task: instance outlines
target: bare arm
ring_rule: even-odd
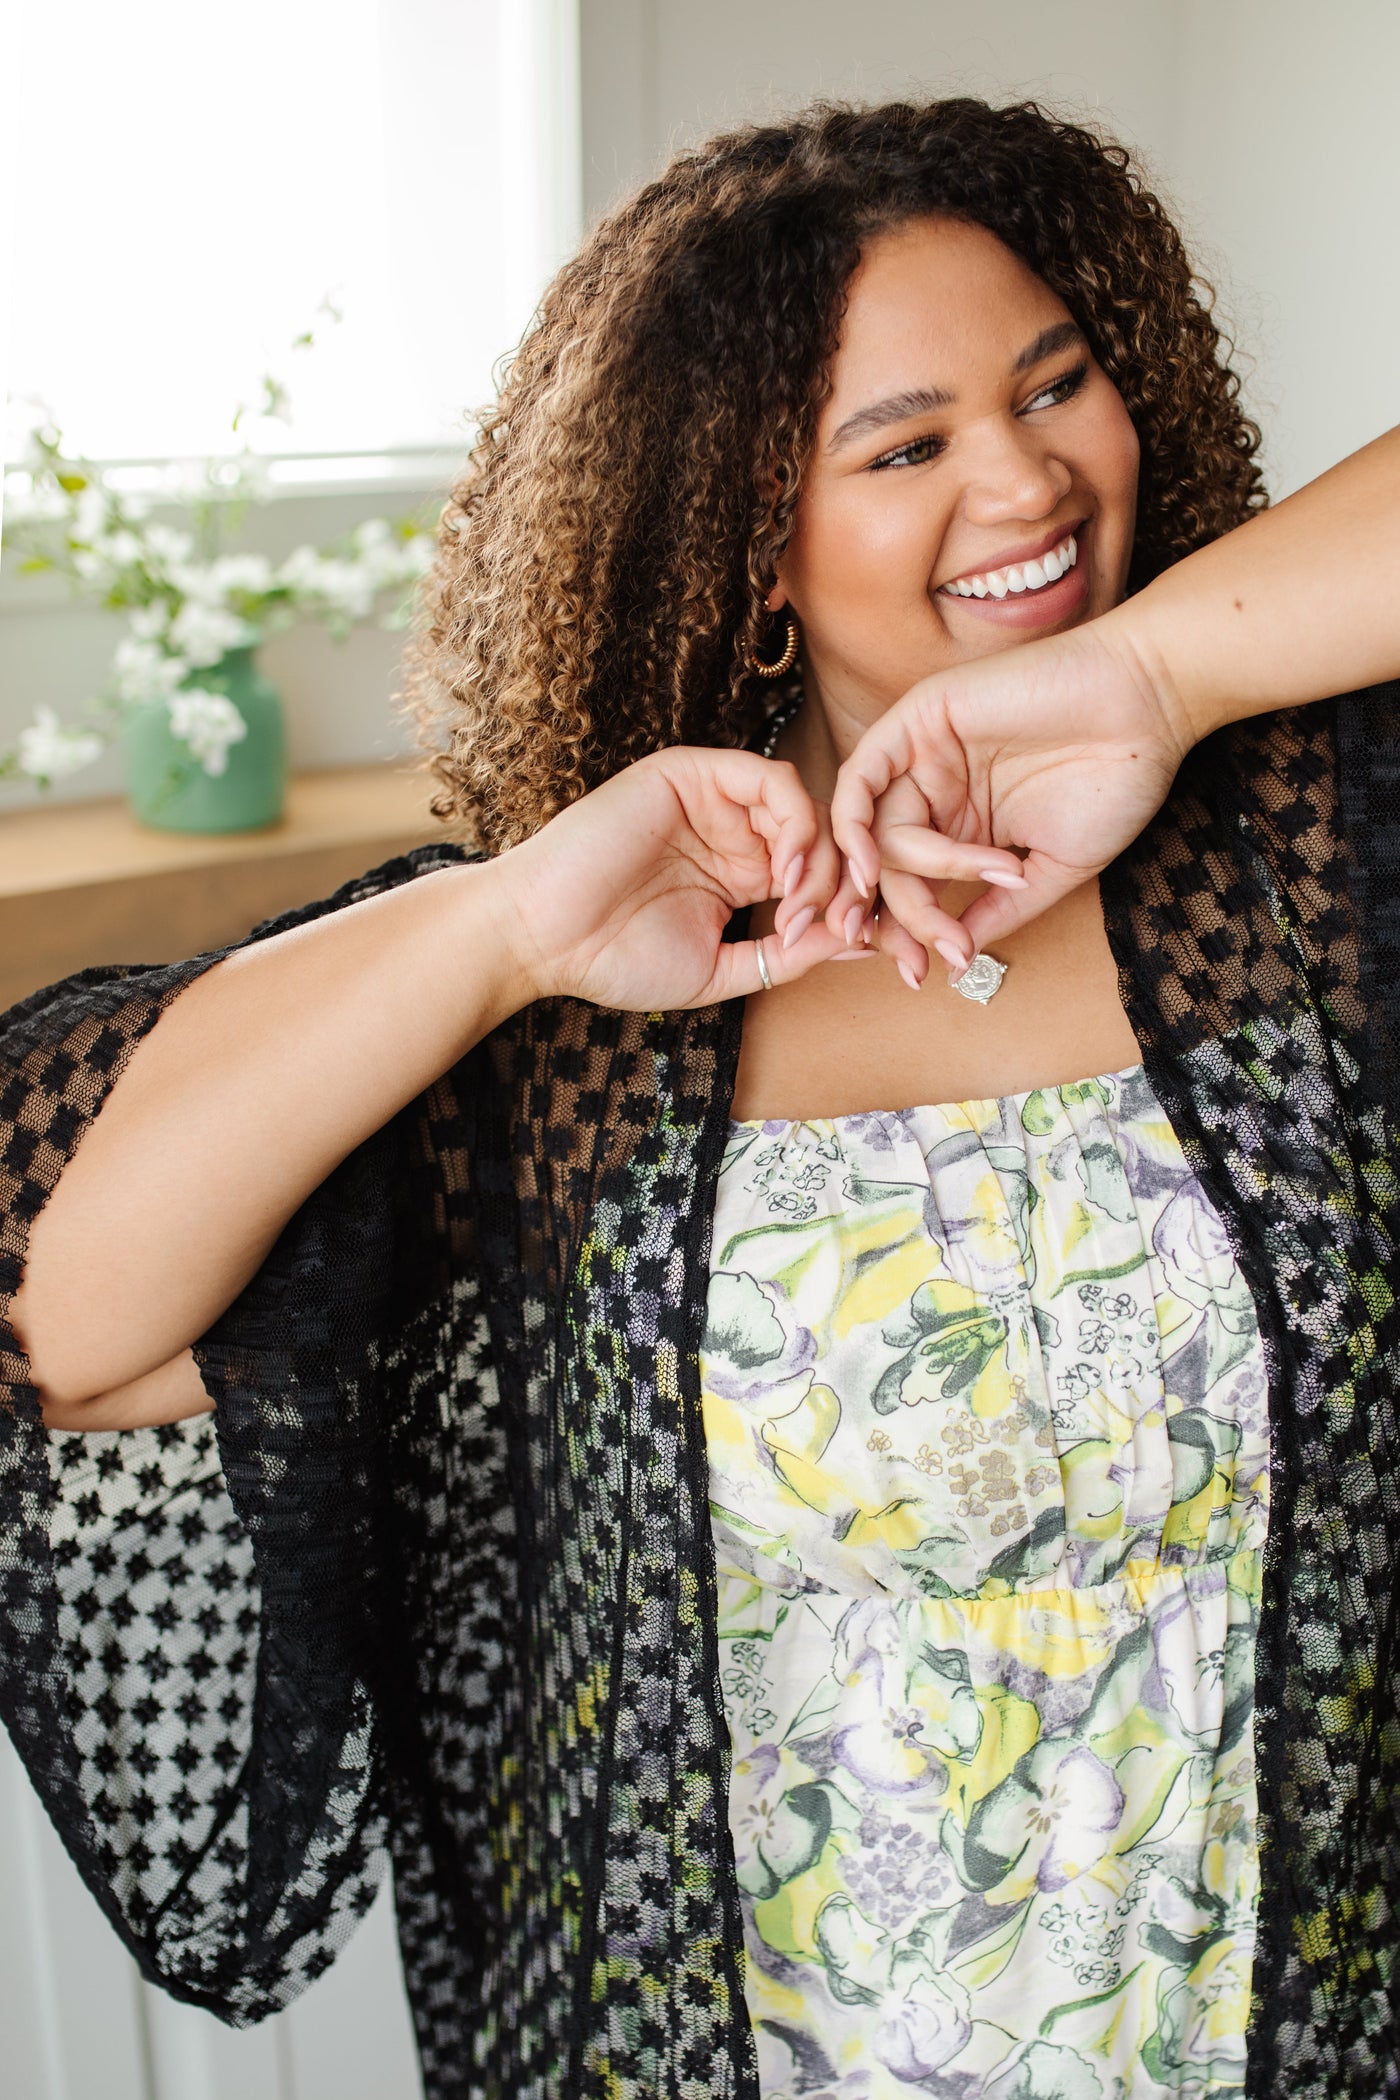
[[[43,1409],[44,1424],[49,1430],[86,1432],[117,1429],[124,1430],[179,1421],[213,1410],[213,1402],[205,1387],[191,1350],[187,1348],[174,1358],[138,1379],[88,1400],[66,1403],[48,1399]]]
[[[236,951],[186,986],[135,1050],[32,1226],[26,1269],[10,1315],[53,1427],[120,1428],[192,1414],[208,1404],[189,1350],[252,1278],[293,1213],[344,1158],[509,1014],[550,992],[641,1010],[703,1004],[759,986],[753,947],[722,940],[734,908],[780,894],[779,928],[802,920],[792,946],[768,943],[773,978],[793,977],[845,947],[819,919],[837,885],[839,855],[794,769],[743,752],[671,750],[641,761],[565,811],[533,839],[488,863],[446,868]]]
[[[1117,631],[1147,668],[1153,686],[1195,739],[1231,721],[1383,681],[1400,672],[1400,434],[1400,427],[1375,440],[1273,507],[1169,569],[1135,597],[1105,616],[1100,626]]]
[[[33,1226],[26,1272],[11,1313],[54,1426],[76,1426],[71,1409],[105,1395],[111,1413],[120,1393],[149,1421],[157,1384],[168,1401],[181,1355],[198,1380],[188,1347],[244,1287],[295,1210],[333,1167],[511,1010],[511,958],[493,904],[498,881],[492,864],[443,869],[228,956],[183,990],[136,1050]],[[116,1426],[90,1415],[84,1427]]]

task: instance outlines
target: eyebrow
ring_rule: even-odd
[[[857,411],[840,425],[826,446],[831,453],[882,428],[953,405],[956,396],[939,387],[919,388],[903,391]],[[1086,343],[1081,328],[1071,319],[1048,326],[1016,356],[1011,366],[1012,375],[1019,375],[1061,351]]]

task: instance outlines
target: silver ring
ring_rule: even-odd
[[[758,971],[762,987],[765,991],[773,988],[772,981],[764,953],[763,940],[761,937],[754,940]]]

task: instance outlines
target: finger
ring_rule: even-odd
[[[831,806],[832,831],[849,867],[855,888],[862,897],[873,898],[879,882],[880,858],[874,835],[876,804],[894,779],[908,770],[914,753],[902,721],[881,722],[886,733],[877,741],[869,731],[839,769]]]
[[[926,879],[887,868],[881,877],[881,892],[893,915],[929,956],[936,952],[951,971],[966,969],[976,951],[973,935],[965,923],[941,908]]]
[[[741,941],[722,943],[716,962],[714,981],[705,997],[718,999],[747,996],[769,988],[775,989],[805,975],[813,967],[825,961],[862,959],[875,951],[867,949],[849,950],[843,942],[833,938],[819,919],[790,947],[785,949],[779,936],[771,932],[760,938],[769,983],[765,986],[759,966],[756,940],[752,936]]]
[[[871,911],[871,903],[860,892],[853,878],[849,863],[843,860],[838,884],[825,913],[825,923],[832,934],[853,947],[861,940],[861,930]]]
[[[880,823],[877,811],[875,837],[883,871],[893,868],[937,881],[983,881],[994,887],[1015,892],[1028,886],[1019,857],[1001,849],[951,839],[925,825],[904,822]]]
[[[782,899],[775,915],[775,930],[785,945],[793,946],[826,908],[841,879],[842,860],[831,833],[824,805],[817,804],[817,837],[808,852],[789,865]]]
[[[988,889],[971,902],[961,915],[960,924],[978,951],[1019,929],[1087,880],[1091,871],[1057,861],[1034,850],[1022,864],[1026,884],[1018,890]]]
[[[880,953],[894,962],[905,982],[913,988],[920,987],[929,973],[930,961],[928,952],[922,943],[916,940],[883,897],[876,924],[875,941]]]
[[[819,887],[823,825],[818,811],[795,769],[783,762],[767,761],[767,768],[781,777],[763,781],[761,799],[748,807],[751,825],[768,843],[772,887],[769,893],[789,904],[789,914],[814,898]]]
[[[676,748],[656,756],[676,777],[694,779],[702,792],[709,787],[745,812],[750,830],[767,850],[772,882],[769,894],[781,897],[793,866],[808,855],[819,837],[820,823],[816,807],[796,768],[787,761],[768,760],[744,750]],[[697,813],[688,807],[686,812],[694,825]]]

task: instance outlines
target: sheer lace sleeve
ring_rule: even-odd
[[[80,1435],[45,1432],[27,1362],[5,1317],[20,1280],[30,1225],[134,1049],[184,987],[229,951],[228,947],[168,965],[91,968],[34,994],[0,1018],[0,1711],[70,1854],[145,1974],[174,1994],[241,2025],[285,2004],[325,1966],[371,1900],[383,1865],[382,1647],[394,1615],[383,1606],[387,1488],[381,1459],[386,1373],[435,1278],[425,1221],[414,1104],[348,1157],[294,1215],[260,1271],[193,1350],[215,1413],[167,1428]],[[378,867],[326,898],[254,928],[252,942],[462,859],[463,848],[435,843]],[[421,1243],[403,1259],[405,1220]]]

